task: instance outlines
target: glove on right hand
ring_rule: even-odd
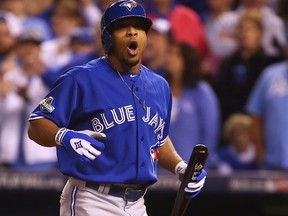
[[[89,130],[77,131],[70,130],[66,128],[60,128],[55,137],[55,142],[59,145],[63,145],[64,148],[68,150],[72,148],[74,151],[80,155],[84,155],[85,156],[91,160],[95,160],[101,153],[101,152],[105,147],[103,143],[96,140],[98,140],[106,137],[106,135],[105,134]]]
[[[207,173],[203,168],[201,172],[198,176],[197,175],[196,181],[192,181],[188,183],[184,190],[185,190],[186,194],[186,198],[193,198],[197,196],[201,191],[203,186],[204,186]],[[175,174],[179,176],[180,181],[182,181],[187,168],[187,163],[186,163],[183,161],[182,161],[178,163],[175,168]]]

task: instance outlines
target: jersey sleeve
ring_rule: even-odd
[[[54,122],[59,127],[67,127],[71,119],[72,113],[77,111],[77,104],[79,104],[80,97],[79,90],[77,83],[73,77],[68,73],[63,74],[56,82],[46,97],[39,104],[30,116],[29,121],[41,118],[46,118]]]

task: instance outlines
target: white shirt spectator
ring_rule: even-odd
[[[278,54],[279,54],[279,52],[278,48],[274,45],[273,40],[276,40],[280,47],[284,48],[286,46],[287,40],[286,42],[285,31],[285,26],[283,21],[272,9],[267,6],[262,6],[261,11],[263,22],[264,29],[263,38],[262,42],[264,50],[268,55],[274,56]],[[241,6],[237,10],[240,16],[243,12],[244,12],[245,8]]]
[[[35,142],[29,139],[27,134],[28,124],[28,118],[29,114],[40,100],[45,96],[48,91],[47,87],[43,84],[40,76],[33,76],[28,80],[27,76],[24,75],[20,69],[16,69],[8,72],[4,76],[4,80],[11,83],[13,86],[8,94],[0,98],[1,116],[0,141],[0,163],[13,164],[17,160],[20,142],[20,135],[22,131],[24,156],[26,164],[31,165],[38,163],[52,162],[56,162],[56,153],[54,148],[48,148],[35,144]],[[27,91],[30,101],[26,102],[17,92],[17,87],[22,87],[27,86],[28,87]],[[21,126],[22,122],[25,126]]]
[[[209,16],[205,22],[205,27],[206,35],[209,46],[212,56],[217,57],[221,59],[226,57],[233,53],[236,49],[237,47],[237,43],[234,38],[236,26],[238,18],[238,15],[233,12],[227,12],[218,17]]]

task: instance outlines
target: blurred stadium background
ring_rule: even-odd
[[[200,195],[191,201],[187,211],[187,215],[208,216],[241,216],[246,215],[269,216],[281,216],[288,215],[288,175],[286,172],[272,171],[239,171],[229,176],[225,176],[213,171],[208,171],[208,176],[205,187]],[[59,197],[62,189],[65,183],[66,179],[58,170],[54,170],[43,172],[14,172],[10,170],[0,169],[0,196],[1,200],[0,205],[0,216],[55,216],[59,215]],[[173,175],[165,171],[160,170],[159,181],[149,189],[146,195],[146,205],[149,216],[169,216],[173,206],[179,184],[178,179]]]

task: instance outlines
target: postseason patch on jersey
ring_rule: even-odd
[[[119,5],[119,6],[124,7],[125,7],[130,11],[135,7],[137,7],[137,3],[134,1],[127,1],[129,2],[125,2]]]
[[[46,98],[41,101],[39,105],[40,105],[40,107],[41,111],[46,110],[50,113],[52,113],[55,108],[52,106],[53,98],[54,100],[54,98],[50,96]]]

